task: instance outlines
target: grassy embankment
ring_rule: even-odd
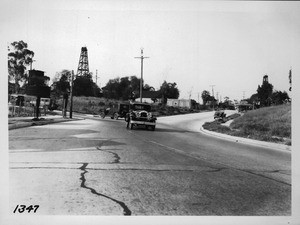
[[[271,142],[281,143],[291,145],[291,105],[289,104],[287,105],[283,105],[268,107],[246,112],[245,114],[237,118],[228,126],[221,125],[221,123],[216,121],[204,124],[203,127],[208,130],[228,134],[234,136],[244,137],[259,140]]]

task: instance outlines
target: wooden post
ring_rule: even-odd
[[[40,102],[40,97],[38,96],[36,100],[36,119],[38,119],[40,111],[39,112]]]
[[[72,70],[71,80],[70,95],[70,113],[69,117],[72,118],[73,104],[73,83],[74,75],[74,71]],[[97,76],[96,74],[96,78],[97,80]]]

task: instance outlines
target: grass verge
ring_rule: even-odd
[[[291,105],[283,104],[285,105],[273,106],[259,109],[247,112],[241,116],[233,120],[230,126],[224,126],[221,122],[215,121],[203,124],[203,128],[211,131],[218,132],[230,135],[271,142],[280,143],[288,145],[291,145]]]

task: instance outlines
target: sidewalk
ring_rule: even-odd
[[[21,128],[26,127],[43,125],[55,123],[71,121],[75,120],[79,120],[81,118],[76,117],[71,119],[69,118],[63,118],[62,115],[47,115],[45,116],[40,116],[39,119],[41,120],[37,121],[35,121],[34,122],[33,117],[9,117],[8,120],[8,128],[9,130]]]
[[[216,132],[210,131],[205,129],[201,126],[199,131],[207,135],[213,136],[231,141],[239,143],[248,144],[256,146],[274,149],[278,150],[291,151],[291,146],[286,145],[277,143],[268,142],[262,141],[246,138],[228,135]]]

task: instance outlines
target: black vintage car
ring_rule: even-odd
[[[157,118],[155,117],[151,111],[151,107],[149,104],[141,103],[134,103],[130,105],[130,111],[127,115],[125,119],[127,122],[127,127],[131,129],[135,128],[133,127],[143,126],[147,129],[150,128],[154,131],[155,130],[156,122]]]
[[[125,118],[126,115],[129,111],[129,107],[130,107],[129,103],[119,103],[117,104],[116,104],[109,108],[109,110],[107,114],[107,115],[111,117],[111,119],[115,119],[117,120],[119,118]]]

